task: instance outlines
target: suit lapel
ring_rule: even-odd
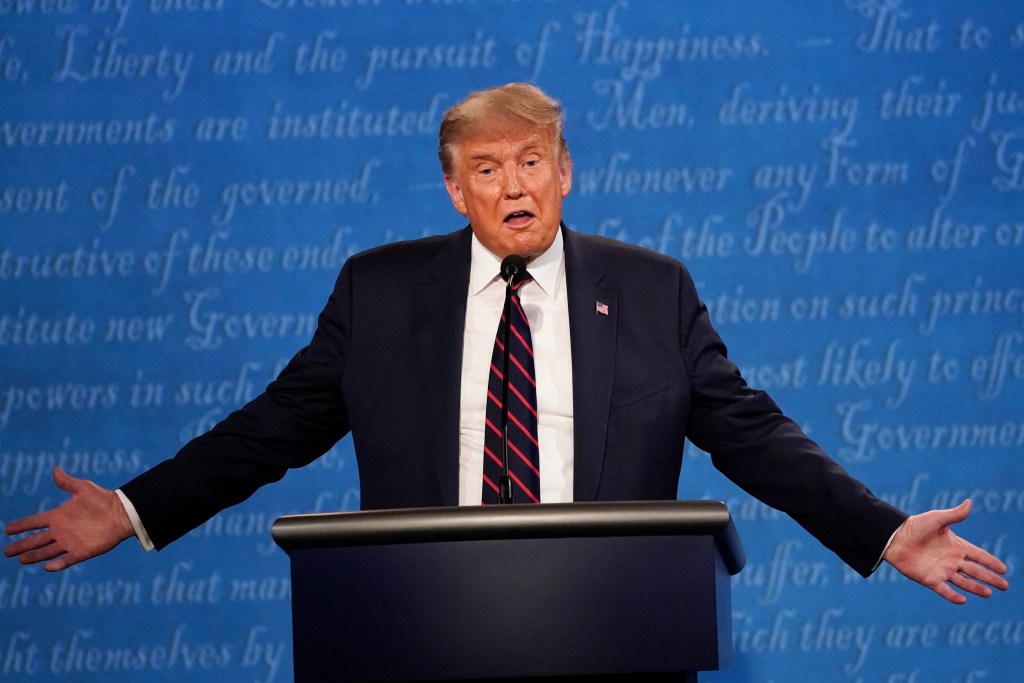
[[[458,505],[459,438],[462,350],[464,337],[466,302],[469,283],[471,233],[468,228],[452,236],[428,267],[428,279],[417,287],[415,295],[416,325],[416,342],[425,385],[423,410],[428,417],[431,431],[424,436],[424,457],[433,458],[444,505]]]
[[[574,501],[596,500],[603,466],[610,404],[614,375],[618,309],[617,291],[600,285],[605,275],[604,265],[583,236],[576,235],[563,226],[567,290],[570,324],[574,421]],[[597,311],[598,303],[607,305],[607,315]]]

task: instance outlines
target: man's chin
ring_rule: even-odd
[[[508,255],[513,254],[523,257],[528,263],[534,258],[545,252],[551,245],[553,240],[532,239],[516,240],[508,245],[501,257],[503,258]]]
[[[533,258],[545,252],[554,241],[555,231],[541,233],[534,225],[534,229],[524,229],[508,228],[503,225],[500,231],[500,239],[495,241],[481,238],[480,232],[476,235],[485,248],[500,259],[513,254],[521,256],[529,262]]]

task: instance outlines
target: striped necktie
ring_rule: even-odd
[[[499,324],[492,356],[488,386],[484,450],[483,487],[482,504],[494,504],[498,502],[502,474],[502,405],[507,399],[508,407],[507,425],[509,470],[513,503],[540,502],[536,385],[532,342],[529,323],[521,304],[519,293],[523,285],[533,279],[524,270],[521,275],[514,277],[511,293],[509,344],[511,349],[508,367],[509,380],[507,397],[503,397],[505,318],[503,314]]]

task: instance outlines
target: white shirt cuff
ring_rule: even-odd
[[[884,556],[894,539],[896,535],[902,527],[902,523],[893,533],[884,547],[882,552],[880,556],[875,564],[872,568],[873,573],[881,564],[884,559]]]
[[[142,547],[145,551],[153,550],[155,547],[148,534],[134,506],[125,494],[119,488],[115,492],[118,496],[125,510],[128,515],[136,535]]]

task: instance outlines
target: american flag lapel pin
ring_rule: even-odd
[[[595,314],[607,316],[609,315],[609,309],[608,305],[604,303],[599,301],[595,301]]]

